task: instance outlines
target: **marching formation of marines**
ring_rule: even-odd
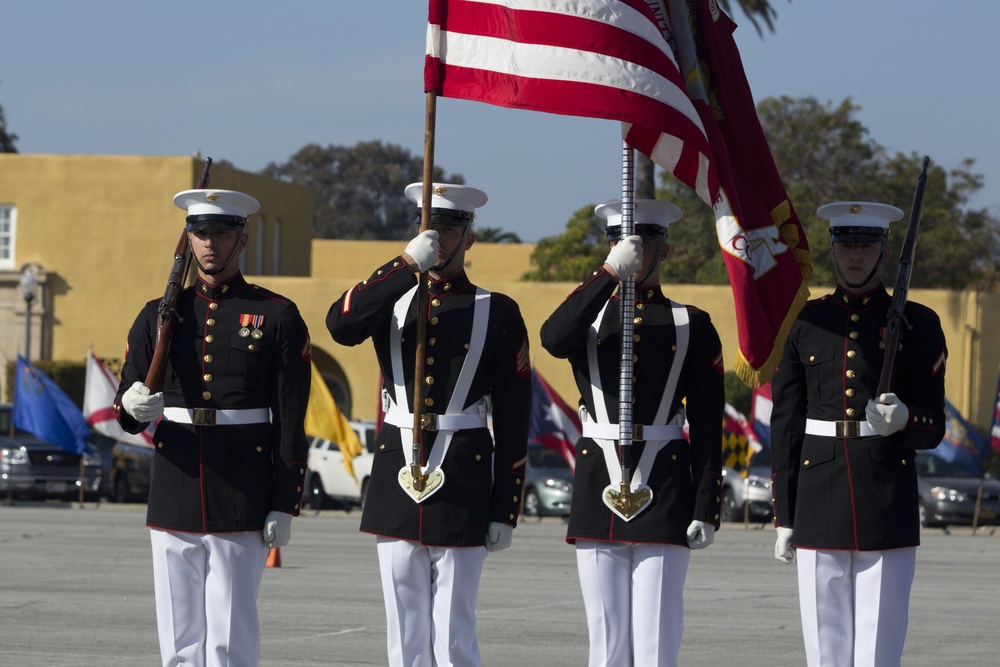
[[[475,608],[486,557],[511,546],[523,499],[531,404],[532,366],[525,321],[513,299],[475,285],[466,272],[466,255],[476,242],[472,220],[488,199],[484,191],[463,185],[414,183],[403,194],[417,206],[414,236],[402,251],[332,302],[325,321],[334,342],[353,346],[372,340],[381,373],[384,421],[376,436],[373,468],[359,529],[375,537],[386,616],[388,663],[395,666],[480,665]],[[188,213],[184,234],[197,270],[194,285],[145,304],[131,328],[115,409],[121,427],[135,434],[155,422],[153,467],[147,519],[151,539],[158,632],[163,665],[257,665],[260,651],[257,597],[269,549],[286,545],[301,504],[306,466],[305,414],[311,379],[310,336],[294,302],[244,280],[237,259],[247,245],[246,222],[260,205],[241,192],[201,188],[178,193],[173,202]],[[596,207],[595,215],[606,222],[608,257],[555,309],[540,329],[542,345],[552,356],[569,361],[579,392],[582,435],[575,447],[574,487],[565,540],[574,546],[587,621],[591,665],[676,666],[683,630],[683,592],[691,551],[711,546],[720,522],[724,364],[720,338],[707,312],[670,300],[661,284],[661,266],[670,257],[669,230],[684,214],[671,202],[642,199],[629,209],[616,200]],[[838,282],[835,293],[808,303],[792,326],[773,380],[772,451],[776,559],[796,563],[807,665],[900,665],[919,538],[915,451],[936,447],[944,435],[944,374],[947,351],[938,316],[925,306],[906,302],[893,389],[882,389],[886,320],[893,312],[880,272],[888,256],[888,226],[904,214],[895,206],[868,202],[836,202],[816,212],[830,223],[830,251]],[[165,314],[176,318],[165,349],[160,333]]]

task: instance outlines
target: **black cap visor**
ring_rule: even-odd
[[[667,228],[656,224],[643,223],[635,225],[635,235],[637,235],[644,241],[648,241],[657,240],[667,235]],[[621,240],[622,236],[622,227],[618,225],[606,227],[607,238],[609,242],[617,242]]]
[[[831,236],[831,243],[875,243],[883,241],[887,238],[887,230],[876,227],[844,226],[838,226],[829,228]]]
[[[186,217],[187,224],[185,229],[190,232],[199,231],[218,230],[227,231],[242,231],[246,222],[246,218],[236,216],[216,214],[200,214]]]

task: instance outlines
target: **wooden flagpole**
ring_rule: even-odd
[[[410,469],[414,491],[420,492],[424,491],[426,479],[421,467],[421,431],[424,403],[424,372],[427,329],[428,289],[428,276],[426,271],[418,274],[418,302],[416,314],[416,346],[413,399],[413,430]],[[436,92],[432,90],[426,93],[424,154],[420,233],[430,229],[431,203],[433,184],[436,111]]]

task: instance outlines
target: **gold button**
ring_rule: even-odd
[[[645,308],[644,304],[640,302],[636,304],[636,309],[641,311]]]
[[[427,377],[426,375],[424,382],[428,385],[433,385],[434,383],[434,379],[433,377],[428,375]]]
[[[464,347],[465,350],[469,350],[470,349],[470,345],[469,343],[465,343],[463,347]]]
[[[304,475],[305,473],[305,468],[300,468],[299,473],[300,475]]]
[[[652,290],[648,290],[646,294],[646,298],[650,299],[653,298],[654,294],[654,291]]]
[[[515,516],[512,512],[509,516],[509,519],[512,520],[516,517]]]
[[[441,302],[438,298],[434,298],[431,302],[431,306],[434,307],[439,307]]]
[[[845,395],[848,397],[852,397],[856,394],[855,393],[854,389],[850,388],[845,391]]]
[[[211,327],[216,325],[216,320],[213,318],[209,318],[206,322],[207,326]]]
[[[843,295],[842,298],[843,302],[845,303],[849,303],[849,298],[847,295]]]
[[[865,306],[866,305],[870,302],[870,297],[867,297],[867,296],[863,298],[862,302]]]
[[[849,378],[853,378],[857,375],[856,374],[854,370],[848,370],[846,373],[846,377]]]
[[[298,492],[302,492],[302,487],[300,486],[298,486],[297,489]]]
[[[634,320],[634,324],[639,325],[640,325],[644,322],[643,321],[642,317],[635,317]]]
[[[859,335],[857,331],[852,331],[849,333],[849,337],[854,340],[858,339]]]
[[[519,498],[519,496],[515,495],[513,496],[513,500],[515,503],[518,502]]]
[[[638,361],[638,356],[635,354],[633,354],[632,359],[633,363],[639,362]]]
[[[521,479],[517,478],[515,482],[517,486],[518,485],[521,485],[522,483]]]
[[[217,310],[219,308],[219,304],[216,302],[211,302],[209,305],[209,309],[213,311]]]
[[[207,363],[212,363],[214,358],[211,354],[207,354],[209,355],[204,355],[204,362]]]
[[[853,417],[854,416],[856,412],[854,408],[848,408],[846,411],[846,415],[849,417]]]
[[[430,407],[434,405],[434,399],[430,397],[424,398],[424,402],[426,406]]]
[[[637,334],[634,334],[633,337],[633,341],[636,342],[640,342],[641,337]]]
[[[299,505],[297,504],[295,504],[294,507],[295,510],[298,510],[299,509]]]
[[[262,452],[262,448],[261,446],[257,446],[256,449],[257,452]]]
[[[379,446],[380,451],[385,449],[385,445],[383,444]]]
[[[671,459],[676,461],[678,458],[677,454],[676,453],[671,455]]]
[[[158,442],[157,445],[158,448],[163,448],[164,444],[162,441],[160,442]]]
[[[435,325],[438,323],[439,319],[437,316],[435,316],[430,319],[430,323],[431,325]]]
[[[202,396],[204,400],[209,400],[213,397],[210,391],[206,391],[204,392],[203,392]]]
[[[229,285],[225,285],[222,287],[222,291],[224,294],[229,292]]]
[[[807,466],[810,464],[810,460],[806,459],[803,463]]]
[[[213,343],[215,339],[213,335],[207,335],[205,338],[205,342],[208,343]]]
[[[809,360],[810,362],[815,361],[815,357],[814,355],[810,355]]]
[[[249,344],[248,346],[248,350],[252,351],[255,350],[255,345],[253,344]]]
[[[598,271],[594,271],[592,275],[596,275],[594,276],[598,275]]]
[[[585,455],[587,454],[587,450],[585,449],[584,448],[581,452],[581,455]]]
[[[445,291],[449,291],[453,288],[452,283],[448,282],[446,283],[445,283],[443,287]]]
[[[210,382],[214,379],[213,378],[212,374],[204,374],[202,379],[206,382]]]
[[[376,273],[378,275],[382,275],[383,271],[384,270],[378,269]]]
[[[721,497],[719,496],[717,496],[715,500],[717,501],[715,502],[721,502]]]
[[[856,354],[856,351],[854,350],[849,350],[847,353],[848,358],[855,358]]]
[[[426,364],[429,365],[433,365],[434,363],[434,358],[432,357],[428,357],[426,360]]]
[[[714,518],[718,520],[720,517],[718,513],[716,513]]]
[[[885,341],[883,340],[884,341],[879,341],[879,348],[883,350],[885,349]]]
[[[428,341],[431,346],[432,344],[432,346],[436,344],[436,338],[433,337]]]
[[[906,464],[907,466],[907,462],[904,458],[902,461],[901,459],[901,464],[905,466]]]
[[[859,315],[856,313],[852,313],[849,319],[853,322],[858,322],[860,318],[859,319]]]
[[[475,457],[476,460],[479,461],[481,460],[482,456],[479,454],[478,453]]]
[[[672,345],[671,348],[672,351],[676,353],[677,347],[676,345]]]
[[[401,264],[397,261],[394,261],[393,266],[393,267],[397,267]]]

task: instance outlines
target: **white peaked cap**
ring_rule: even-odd
[[[674,222],[680,220],[683,214],[680,208],[670,202],[654,199],[635,199],[634,224],[647,224],[656,225],[667,228]],[[612,200],[603,204],[598,205],[595,209],[595,214],[600,217],[606,219],[606,227],[621,226],[622,222],[622,203],[618,200]]]
[[[822,219],[829,221],[831,228],[846,227],[869,227],[884,230],[888,230],[890,223],[903,218],[903,211],[895,206],[881,203],[863,202],[835,202],[823,205],[817,209],[817,215]]]
[[[245,218],[259,210],[260,206],[258,201],[251,196],[240,192],[228,190],[204,189],[200,190],[187,190],[177,193],[172,200],[176,206],[187,211],[189,216],[204,215],[214,215],[233,216]]]
[[[475,209],[484,205],[488,199],[487,195],[481,190],[469,186],[443,183],[434,183],[431,198],[431,208],[450,209],[469,213],[473,213]],[[419,207],[423,204],[423,183],[419,182],[408,185],[405,189],[405,196]]]

